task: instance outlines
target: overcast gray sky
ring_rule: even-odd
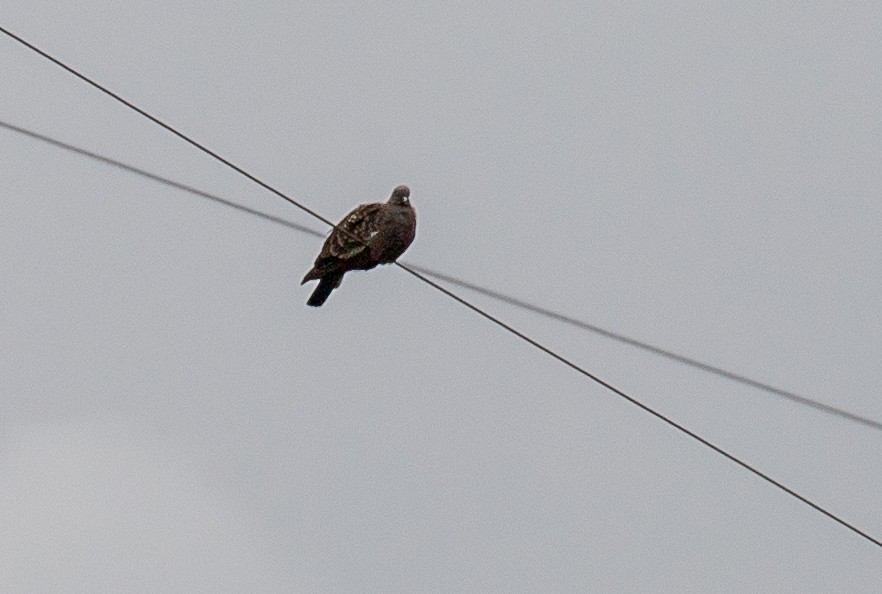
[[[392,267],[350,275],[321,310],[304,306],[311,289],[297,285],[319,250],[321,241],[0,129],[3,212],[0,222],[0,573],[5,591],[384,591],[849,592],[882,590],[881,550]],[[471,3],[173,3],[4,1],[0,22],[335,221],[357,203],[384,200],[398,183],[409,184],[420,223],[407,258],[868,417],[882,421],[882,6],[878,3]],[[877,537],[882,537],[882,434],[470,294],[496,314]],[[297,210],[18,45],[2,37],[0,118],[106,154],[278,216],[320,227]]]

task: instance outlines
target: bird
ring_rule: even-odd
[[[351,211],[331,232],[313,266],[301,281],[301,285],[313,280],[320,280],[318,285],[307,302],[308,306],[319,307],[325,302],[333,290],[339,287],[346,272],[353,270],[369,270],[380,264],[392,263],[405,252],[415,238],[416,224],[416,214],[409,201],[410,191],[404,184],[394,188],[388,201],[384,203],[362,204]]]

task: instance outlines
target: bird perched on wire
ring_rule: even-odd
[[[301,284],[314,280],[320,280],[318,285],[308,300],[307,305],[318,307],[324,303],[332,291],[340,286],[345,273],[351,270],[369,270],[380,264],[391,264],[407,249],[415,237],[416,215],[409,201],[410,190],[406,185],[395,187],[387,203],[362,204],[349,213],[331,232],[313,266],[303,279]]]

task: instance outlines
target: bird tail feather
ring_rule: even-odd
[[[334,274],[327,274],[321,278],[318,285],[307,302],[307,306],[320,307],[327,299],[333,290],[340,286],[343,276],[342,272]]]

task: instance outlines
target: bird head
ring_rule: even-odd
[[[409,206],[409,199],[410,191],[408,187],[404,185],[398,185],[392,192],[389,202],[390,204],[404,206]]]

